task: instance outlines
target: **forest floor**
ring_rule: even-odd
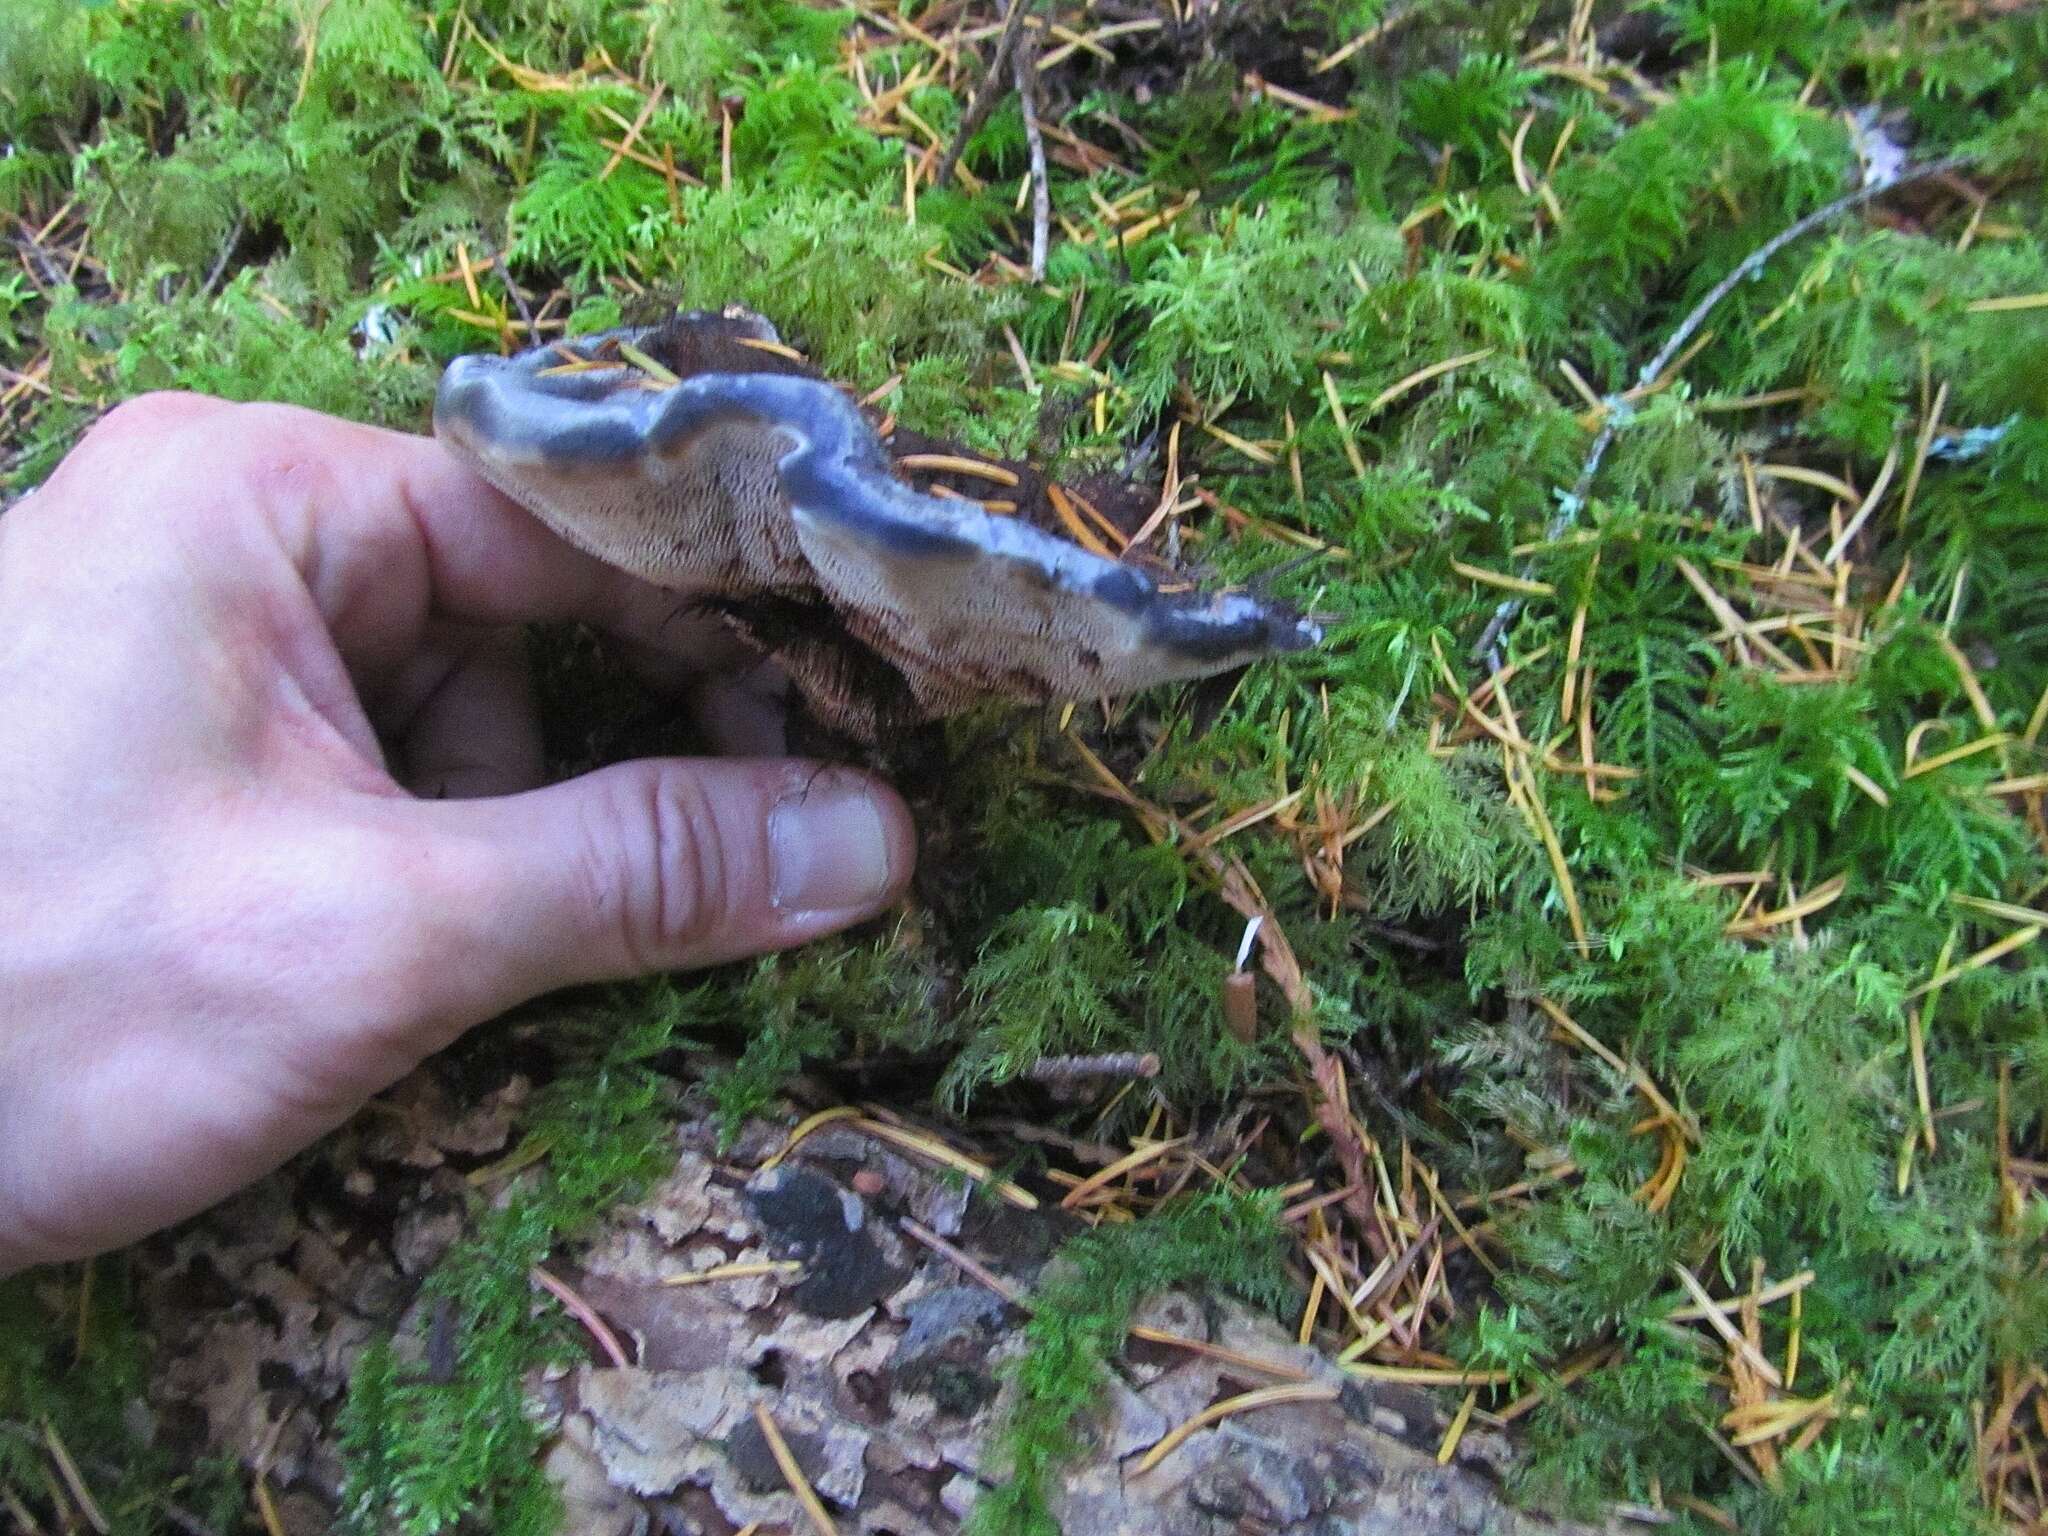
[[[1455,1475],[1480,1443],[1507,1499],[1532,1511],[1685,1532],[2031,1532],[2048,1523],[2048,212],[2048,10],[2026,0],[1417,0],[878,0],[839,10],[785,0],[14,1],[0,18],[0,494],[25,493],[114,401],[162,386],[281,401],[421,431],[442,365],[691,307],[747,306],[884,419],[983,461],[1028,461],[1065,485],[1119,483],[1136,521],[1060,497],[1074,537],[1116,555],[1170,549],[1198,577],[1248,583],[1326,619],[1322,646],[1209,685],[960,718],[910,784],[924,842],[917,897],[871,929],[758,964],[550,1001],[475,1033],[242,1202],[131,1251],[0,1284],[0,1508],[25,1531],[554,1530],[564,1518],[562,1383],[643,1367],[650,1340],[591,1289],[633,1235],[635,1274],[749,1287],[765,1319],[807,1283],[803,1241],[676,1225],[692,1169],[761,1191],[768,1157],[823,1136],[900,1259],[959,1269],[922,1203],[849,1149],[949,1171],[963,1211],[1045,1210],[1045,1247],[998,1250],[1009,1335],[986,1444],[942,1508],[985,1536],[1046,1532],[1136,1363],[1124,1335],[1161,1291],[1229,1296],[1304,1353],[1275,1408],[1256,1372],[1187,1407],[1253,1422],[1347,1387],[1435,1394],[1401,1419]],[[547,631],[531,646],[556,770],[691,746],[692,726],[589,633]],[[675,1505],[662,1528],[730,1534],[733,1505]]]

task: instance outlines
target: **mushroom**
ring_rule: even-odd
[[[945,717],[989,696],[1031,701],[1121,695],[1169,681],[1196,679],[1320,641],[1319,625],[1241,590],[1200,594],[958,495],[929,494],[905,482],[870,422],[840,388],[812,373],[759,316],[736,310],[680,313],[666,323],[561,342],[514,357],[462,356],[445,370],[435,406],[435,433],[494,484],[579,548],[714,611],[781,664],[824,725],[871,742],[899,725]]]

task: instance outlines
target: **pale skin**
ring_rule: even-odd
[[[876,915],[902,893],[915,855],[909,813],[889,787],[845,769],[777,757],[637,760],[545,787],[516,625],[580,618],[688,665],[733,666],[731,645],[676,615],[677,600],[570,548],[425,438],[361,427],[293,408],[158,394],[122,405],[91,431],[42,488],[0,520],[0,1274],[118,1246],[201,1210],[278,1165],[462,1032],[525,999],[564,985],[703,966],[794,945]]]

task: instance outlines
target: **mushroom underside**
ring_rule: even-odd
[[[1150,511],[1145,493],[1107,481],[1065,492],[1027,466],[987,461],[898,431],[885,443],[851,397],[804,366],[758,315],[683,312],[661,326],[614,331],[506,358],[459,358],[445,373],[434,414],[437,434],[484,476],[574,544],[646,580],[685,593],[779,663],[824,726],[867,743],[992,697],[1032,702],[1125,694],[1161,682],[1199,678],[1320,640],[1319,628],[1289,610],[1240,591],[1199,594],[1160,567],[1112,557],[1099,534],[1092,550],[1040,524],[1071,528],[1079,505],[1110,533]]]

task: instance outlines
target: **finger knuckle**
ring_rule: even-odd
[[[331,423],[312,413],[277,405],[252,404],[235,407],[234,440],[240,447],[240,476],[257,504],[276,509],[299,509],[337,503],[346,490]]]
[[[588,825],[584,841],[585,880],[596,911],[610,911],[625,959],[638,972],[662,968],[692,941],[723,920],[733,895],[729,862],[717,815],[703,785],[691,774],[652,770],[624,776],[614,796],[608,826]]]
[[[102,447],[140,437],[158,436],[182,429],[198,415],[221,407],[221,403],[191,392],[165,390],[148,392],[122,401],[103,415],[86,436],[84,442]]]
[[[389,1078],[448,1041],[473,1019],[463,1010],[470,985],[467,966],[450,960],[475,955],[480,932],[466,895],[472,873],[462,862],[392,826],[367,829],[327,839],[321,853],[329,909],[318,926],[330,936],[320,963],[350,979],[338,1011],[349,1019],[348,1033],[364,1046],[364,1061],[378,1061],[377,1075]]]
[[[135,396],[114,406],[93,424],[51,480],[52,486],[60,486],[81,476],[87,484],[113,467],[132,482],[152,455],[207,412],[220,408],[220,403],[198,395],[167,390]],[[98,505],[94,499],[87,498],[86,505]]]
[[[193,465],[204,462],[211,486],[231,486],[239,495],[181,494],[166,498],[171,511],[209,523],[250,503],[285,512],[333,502],[345,492],[344,454],[337,452],[333,422],[305,409],[269,403],[237,403],[188,392],[161,391],[138,395],[114,407],[93,426],[67,461],[66,470],[93,480],[115,472],[128,486],[191,490]]]

